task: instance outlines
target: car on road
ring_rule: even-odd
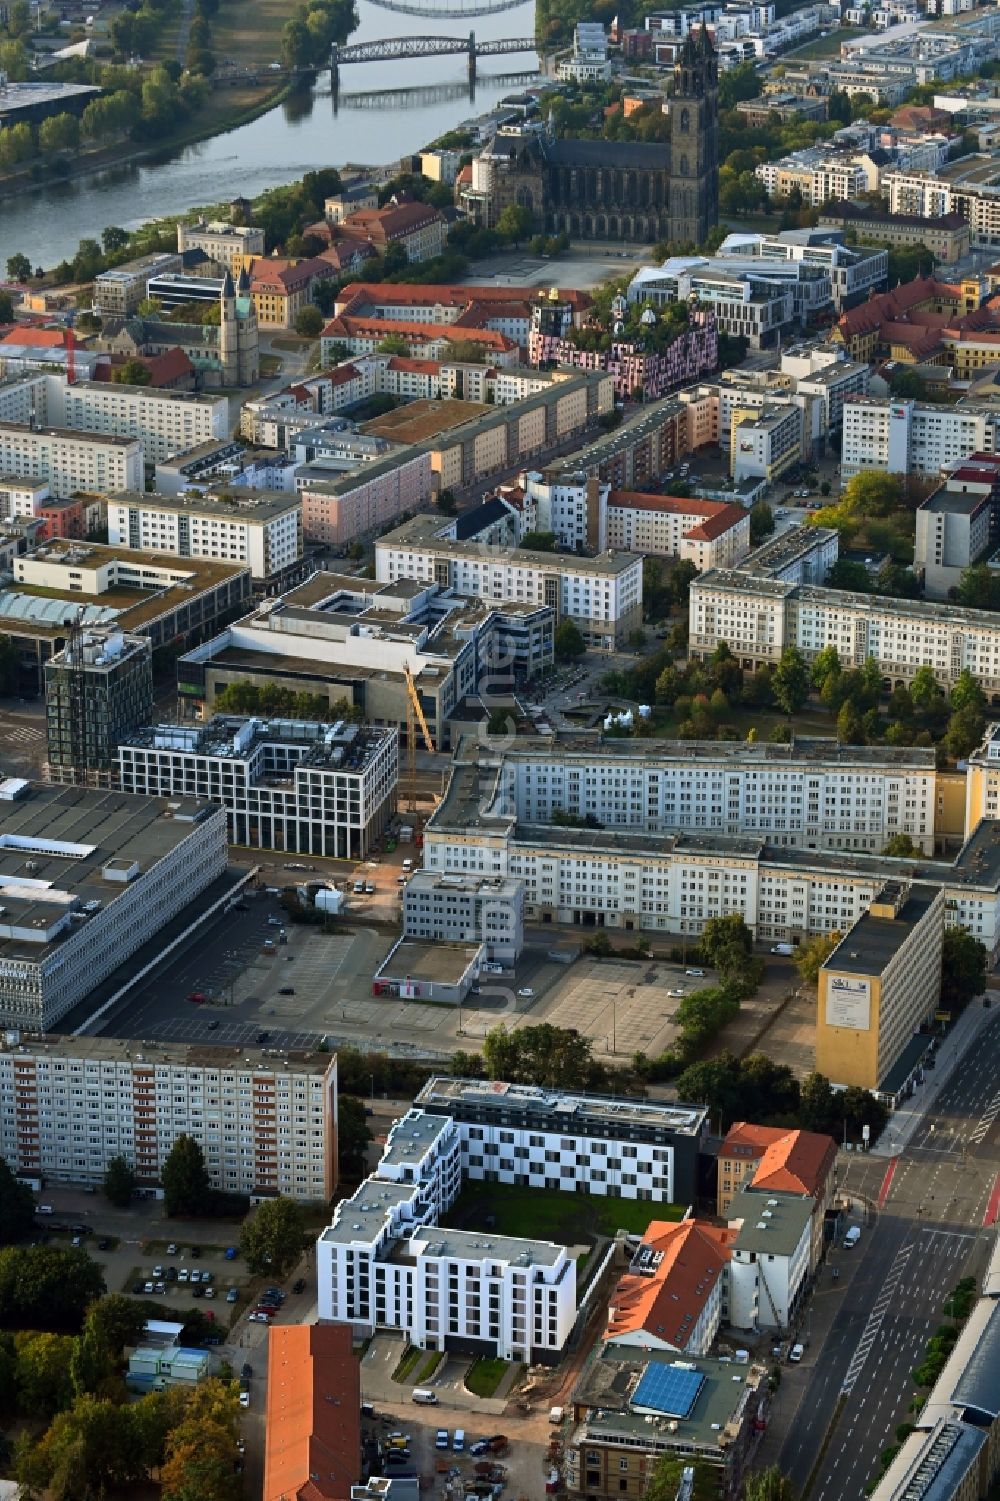
[[[436,1432],[435,1443],[435,1447],[440,1450],[448,1450],[450,1447],[450,1433],[448,1429],[438,1429]]]
[[[249,1362],[244,1362],[241,1369],[241,1377],[246,1380],[249,1380],[253,1375],[253,1368]]]
[[[172,1265],[167,1267],[165,1277],[168,1282],[176,1282],[178,1276],[177,1269]]]
[[[201,1004],[207,1000],[207,995],[203,992],[195,990],[188,994],[187,999],[190,1003]]]
[[[263,1030],[257,1033],[256,1040],[257,1045],[263,1045],[269,1040],[269,1033],[267,1030]]]
[[[227,1292],[226,1297],[227,1304],[237,1303],[239,1294],[236,1287],[230,1287]]]
[[[191,1284],[197,1284],[201,1282],[202,1278],[202,1273],[198,1268],[191,1270],[189,1280]]]
[[[219,1026],[219,1022],[217,1019],[213,1019],[208,1022],[208,1030],[216,1030]]]
[[[250,1393],[246,1391],[241,1391],[239,1395],[239,1404],[242,1409],[248,1409],[250,1405]]]
[[[216,1294],[214,1288],[210,1286],[202,1288],[205,1299],[214,1299]]]
[[[306,1290],[306,1281],[304,1278],[300,1278],[293,1284],[292,1291],[295,1294],[300,1294]]]
[[[168,1255],[174,1255],[178,1254],[178,1244],[171,1241],[167,1246],[166,1250]]]
[[[191,1289],[191,1296],[198,1299],[203,1298],[206,1290],[200,1283]]]
[[[530,987],[523,987],[518,990],[517,994],[519,998],[529,999],[534,997],[535,993],[534,989]]]
[[[201,1277],[201,1281],[206,1284],[211,1284],[214,1280],[214,1273],[207,1269],[202,1271]]]
[[[705,970],[701,968],[693,968],[685,968],[685,975],[691,977],[705,977]]]
[[[82,1244],[82,1237],[78,1235],[74,1235],[71,1244],[75,1247],[80,1247]]]
[[[376,887],[374,882],[370,881],[366,881],[364,887],[365,895],[374,895],[376,892]]]
[[[790,1363],[797,1363],[802,1360],[804,1353],[804,1346],[800,1343],[794,1343],[789,1352],[788,1359]]]
[[[849,1248],[855,1246],[861,1238],[861,1229],[857,1226],[852,1226],[847,1231],[844,1238],[844,1246]]]

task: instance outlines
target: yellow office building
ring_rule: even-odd
[[[819,974],[815,1068],[838,1086],[857,1086],[894,1096],[913,1068],[922,1043],[914,1041],[921,1024],[932,1017],[940,999],[942,942],[944,927],[944,899],[941,887],[889,881],[825,962]]]

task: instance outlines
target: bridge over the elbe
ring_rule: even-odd
[[[477,58],[537,51],[535,37],[507,38],[477,42],[473,31],[467,37],[423,35],[380,39],[340,46],[335,43],[331,50],[331,72],[334,92],[339,91],[339,68],[348,64],[425,58],[434,56],[467,55],[470,80],[475,78]]]

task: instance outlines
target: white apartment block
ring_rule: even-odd
[[[805,1295],[810,1266],[813,1206],[811,1200],[780,1193],[766,1195],[741,1189],[734,1197],[727,1215],[728,1224],[738,1232],[731,1245],[728,1272],[728,1323],[735,1329],[787,1331]]]
[[[418,515],[376,542],[376,579],[385,584],[407,579],[440,584],[462,596],[493,602],[510,601],[552,606],[560,618],[569,618],[579,627],[589,648],[611,652],[623,646],[631,632],[642,624],[642,558],[634,554],[608,552],[589,558],[516,549],[500,550],[484,543],[459,541],[442,534],[452,528],[442,527],[440,519]]]
[[[994,453],[1000,449],[997,439],[1000,415],[987,406],[945,406],[896,398],[854,397],[844,403],[841,465],[845,479],[867,468],[902,474],[912,472],[936,476],[945,465],[978,452]]]
[[[332,1223],[317,1239],[318,1317],[351,1324],[355,1334],[365,1338],[380,1328],[400,1328],[420,1348],[491,1354],[510,1360],[555,1362],[571,1331],[576,1315],[576,1267],[566,1248],[546,1241],[440,1228],[436,1222],[456,1199],[462,1183],[459,1132],[453,1120],[414,1109],[393,1124],[379,1168],[350,1199],[338,1203]]]
[[[235,279],[245,265],[248,257],[261,256],[265,253],[264,231],[261,227],[236,225],[225,221],[208,221],[201,218],[190,224],[177,223],[177,248],[180,253],[190,250],[201,250],[219,265],[229,270]]]
[[[47,482],[39,480],[34,482],[15,476],[0,476],[0,520],[6,521],[20,517],[29,518],[35,516],[40,506],[49,499],[51,493]]]
[[[165,551],[179,556],[247,564],[255,581],[269,581],[299,563],[303,554],[301,498],[247,493],[231,500],[218,500],[211,496],[179,497],[140,493],[108,497],[108,544],[148,551]]]
[[[54,499],[68,498],[78,492],[112,491],[124,489],[142,489],[144,481],[143,449],[139,441],[124,436],[94,435],[55,428],[36,428],[9,422],[0,422],[0,472],[46,482]]]
[[[751,835],[788,848],[871,851],[876,854],[895,834],[906,833],[925,854],[933,855],[936,773],[932,749],[842,746],[834,739],[796,737],[794,744],[610,739],[594,732],[544,740],[520,736],[502,758],[490,811],[528,825],[551,825],[558,813],[593,820],[602,830],[640,829],[646,834]]]
[[[734,410],[730,443],[730,472],[736,482],[763,478],[770,485],[802,458],[808,457],[812,451],[812,431],[806,432],[803,409],[796,404],[770,402],[753,411]]]
[[[528,471],[520,477],[524,495],[521,525],[522,534],[535,531],[554,533],[560,546],[581,549],[624,551],[690,560],[700,569],[739,564],[749,551],[749,513],[739,505],[614,489],[594,477],[553,471]]]
[[[785,197],[797,186],[805,203],[810,206],[820,206],[828,201],[852,199],[867,190],[868,184],[864,167],[849,157],[825,151],[819,147],[810,147],[777,161],[759,164],[754,171],[771,197]]]
[[[265,721],[220,716],[198,725],[160,724],[136,731],[118,746],[118,775],[124,791],[152,797],[194,796],[224,807],[231,844],[342,859],[366,859],[395,811],[398,770],[398,736],[396,731],[340,722],[332,724],[276,719]]]
[[[964,157],[965,164],[976,171],[976,176],[959,174],[956,163],[946,176],[925,169],[889,171],[883,174],[882,189],[889,199],[890,212],[914,215],[932,220],[953,212],[960,212],[969,224],[972,244],[989,246],[1000,244],[1000,173],[989,173],[990,157]]]
[[[694,831],[668,832],[645,822],[643,783],[605,786],[621,800],[603,828],[570,828],[544,821],[533,802],[523,822],[516,811],[516,777],[500,755],[484,764],[482,748],[460,744],[447,793],[425,829],[424,864],[428,869],[459,874],[508,875],[525,882],[525,921],[696,935],[708,919],[738,910],[761,941],[798,942],[816,934],[847,930],[866,909],[885,880],[887,866],[880,854],[857,851],[862,842],[875,851],[884,843],[872,826],[860,828],[883,798],[860,766],[853,789],[832,779],[825,790],[813,848],[807,848],[790,826],[803,816],[791,794],[783,812],[746,812],[768,827],[742,833],[725,833],[728,791],[693,806]],[[1000,946],[1000,848],[996,824],[987,822],[970,838],[954,863],[923,861],[919,879],[942,886],[949,923],[968,928],[994,955]],[[874,819],[887,830],[908,822],[918,843],[932,827],[934,795],[928,772],[915,766],[912,780],[899,782],[895,798]],[[596,776],[593,793],[582,805],[598,805]]]
[[[191,798],[171,810],[161,802],[114,793],[6,779],[0,787],[0,1026],[48,1031],[110,973],[124,962],[226,870],[225,819],[219,810]]]
[[[55,1182],[101,1186],[110,1159],[120,1155],[130,1164],[140,1185],[159,1185],[164,1163],[177,1137],[185,1133],[199,1142],[213,1188],[264,1199],[279,1193],[300,1201],[330,1202],[337,1185],[337,1055],[67,1036],[35,1037],[10,1034],[0,1047],[0,1153],[15,1173]]]
[[[966,666],[989,696],[1000,703],[1000,618],[990,613],[945,604],[854,594],[824,587],[801,585],[754,577],[741,570],[713,570],[693,581],[689,606],[690,650],[694,657],[708,657],[720,640],[728,642],[745,667],[777,662],[786,646],[796,645],[808,661],[827,645],[834,645],[844,667],[861,667],[871,657],[877,662],[887,688],[910,682],[921,666],[928,665],[939,683],[948,690]]]
[[[220,440],[229,436],[228,397],[102,382],[81,382],[70,385],[61,377],[46,377],[51,382],[47,395],[48,419],[75,431],[112,434],[140,441],[146,463],[156,463],[212,439]]]
[[[516,963],[524,944],[523,924],[524,892],[522,884],[513,880],[437,874],[428,870],[417,870],[408,880],[403,891],[403,936],[408,939],[483,944],[487,960],[507,966]]]
[[[738,570],[741,574],[784,582],[824,584],[839,555],[839,533],[831,528],[793,524],[780,533],[772,536],[751,553]]]

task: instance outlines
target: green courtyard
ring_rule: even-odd
[[[680,1221],[685,1206],[640,1200],[613,1198],[493,1183],[468,1183],[441,1223],[448,1227],[484,1231],[517,1237],[529,1237],[569,1245],[592,1242],[598,1235],[613,1236],[619,1228],[632,1233],[643,1233],[653,1219]]]

